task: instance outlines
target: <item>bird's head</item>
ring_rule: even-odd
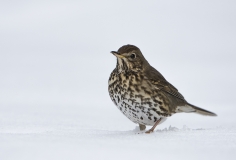
[[[142,54],[142,53],[139,48],[133,45],[124,45],[117,50],[119,51],[111,51],[111,53],[117,57],[117,66],[116,66],[119,72],[133,71],[136,72],[142,71],[148,63],[147,61]]]

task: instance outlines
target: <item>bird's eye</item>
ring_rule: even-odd
[[[134,53],[130,55],[130,58],[134,59],[135,57],[136,59],[136,55]]]

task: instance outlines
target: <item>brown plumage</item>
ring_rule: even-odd
[[[143,55],[139,48],[133,45],[124,45],[117,51],[110,52],[117,57],[117,63],[116,67],[111,74],[109,80],[109,86],[108,88],[110,96],[112,100],[121,112],[132,121],[139,124],[140,130],[144,130],[146,128],[145,125],[149,125],[153,126],[150,130],[145,133],[149,133],[153,131],[157,125],[164,121],[168,117],[175,113],[184,112],[188,113],[193,112],[203,115],[216,116],[216,114],[206,110],[200,108],[188,103],[184,98],[182,94],[171,84],[154,68],[150,65]]]

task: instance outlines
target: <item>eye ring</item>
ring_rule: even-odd
[[[131,59],[135,59],[136,57],[136,56],[133,52],[130,56]]]

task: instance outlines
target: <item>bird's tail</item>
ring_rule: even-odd
[[[215,113],[208,111],[204,109],[198,107],[188,103],[184,106],[178,107],[178,111],[180,112],[184,112],[189,113],[191,112],[207,116],[217,116]]]

